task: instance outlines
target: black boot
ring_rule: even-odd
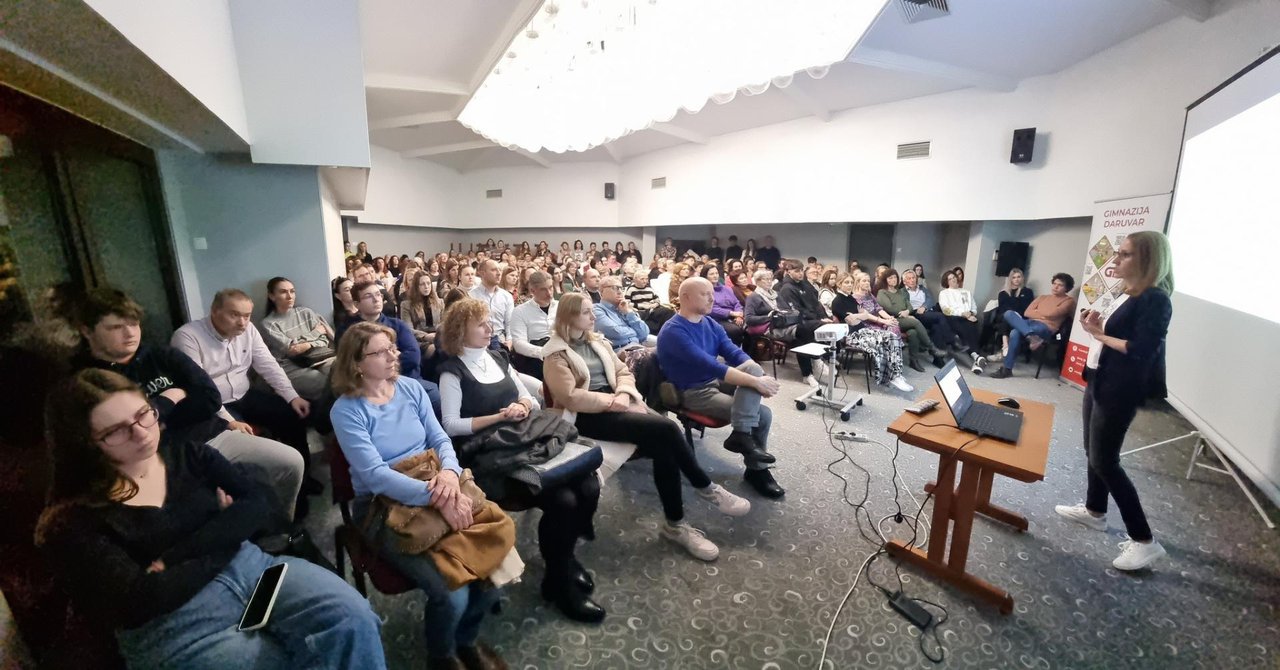
[[[581,563],[576,558],[571,560],[571,564],[569,570],[569,580],[572,585],[587,594],[593,593],[595,586],[593,578]]]
[[[556,606],[564,615],[573,620],[585,623],[599,623],[604,619],[606,612],[586,594],[572,585],[567,575],[555,575],[548,571],[542,583],[542,594],[544,598]]]
[[[918,372],[925,372],[925,368],[923,366],[919,361],[918,358],[914,356],[910,358],[909,365],[910,368]]]
[[[724,448],[732,452],[742,454],[750,461],[767,464],[771,464],[776,461],[776,457],[764,450],[748,432],[733,431],[724,443]]]
[[[768,498],[775,499],[779,499],[785,495],[785,490],[779,486],[769,470],[767,469],[749,469],[744,472],[744,480],[757,490],[758,493]]]

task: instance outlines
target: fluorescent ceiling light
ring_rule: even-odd
[[[794,74],[805,70],[812,76],[824,76],[829,65],[844,59],[879,15],[887,0],[546,0],[473,96],[458,119],[466,126],[502,146],[536,152],[544,148],[554,152],[583,151],[653,125],[671,120],[680,109],[696,114],[710,100],[728,103],[741,88],[750,95],[764,92],[771,85],[788,86]]]

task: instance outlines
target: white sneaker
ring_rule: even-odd
[[[905,380],[903,376],[898,375],[888,383],[898,390],[904,392],[911,392],[915,389]]]
[[[813,375],[808,375],[810,376],[803,377],[802,381],[811,387],[817,388],[821,385]]]
[[[984,366],[986,361],[985,357],[979,355],[974,357],[973,365],[970,371],[975,375],[982,375],[984,371],[983,365]]]
[[[1153,540],[1145,544],[1130,540],[1120,543],[1121,553],[1113,562],[1113,568],[1124,571],[1133,571],[1145,568],[1160,558],[1168,554],[1161,544]]]
[[[663,524],[660,529],[661,536],[685,549],[689,554],[703,561],[713,561],[718,557],[719,551],[718,547],[706,538],[702,531],[696,529],[685,523],[681,522],[673,526],[669,522]]]
[[[812,367],[813,377],[817,380],[819,380],[819,385],[824,384],[828,379],[829,371],[825,362],[819,359],[815,359],[812,363]]]
[[[751,503],[746,499],[733,494],[718,484],[713,483],[704,489],[697,490],[699,495],[705,500],[716,505],[721,513],[733,517],[740,517],[750,513]]]
[[[1105,516],[1101,517],[1097,517],[1092,514],[1083,503],[1078,503],[1072,506],[1061,505],[1055,506],[1055,512],[1062,516],[1092,529],[1106,532],[1107,525]]]

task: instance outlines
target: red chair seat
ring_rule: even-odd
[[[681,409],[680,414],[693,422],[698,424],[707,428],[720,428],[729,424],[729,421],[715,418],[702,414]]]

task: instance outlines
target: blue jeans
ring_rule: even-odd
[[[379,669],[386,668],[379,630],[381,622],[365,600],[349,585],[329,571],[297,558],[279,558],[268,555],[246,541],[231,562],[207,585],[177,610],[149,621],[139,628],[117,631],[121,652],[130,668],[220,669],[227,668],[358,668]],[[248,633],[236,630],[244,609],[264,569],[282,562],[289,566],[266,627]]]
[[[1044,339],[1051,339],[1054,333],[1047,324],[1033,319],[1027,319],[1010,308],[1004,314],[1004,319],[1011,328],[1008,351],[1003,362],[1003,367],[1012,370],[1016,362],[1016,358],[1023,338],[1034,334]]]
[[[426,598],[424,613],[425,638],[429,658],[442,659],[456,655],[458,646],[474,646],[483,619],[501,595],[499,589],[490,587],[482,589],[478,581],[450,591],[431,558],[424,555],[406,555],[397,549],[394,533],[374,526],[368,529],[370,540],[377,542],[379,557],[389,563],[420,588]],[[371,498],[359,498],[353,502],[354,519],[364,520]]]

